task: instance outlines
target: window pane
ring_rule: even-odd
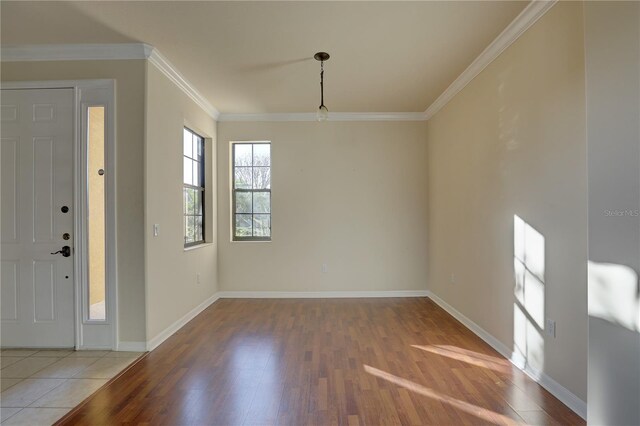
[[[105,168],[105,161],[104,155],[105,147],[104,143],[105,127],[105,110],[103,106],[97,107],[88,107],[88,197],[88,256],[89,300],[88,319],[93,320],[106,320],[106,264],[105,249],[106,245],[105,230],[105,176],[98,171]]]
[[[195,220],[194,216],[187,216],[186,227],[185,242],[187,243],[194,242],[195,240]]]
[[[183,188],[183,214],[188,214],[188,191],[187,193],[188,189],[187,188]]]
[[[203,235],[203,225],[202,227],[203,217],[201,216],[196,216],[195,219],[195,240],[198,241],[202,241],[204,240]]]
[[[194,186],[202,186],[200,172],[201,174],[201,164],[197,162],[193,161],[193,179],[192,181]]]
[[[252,200],[250,192],[236,192],[236,213],[252,213]]]
[[[193,151],[192,146],[193,148],[192,139],[192,134],[189,130],[185,129],[183,131],[183,152],[184,156],[192,157],[193,159]]]
[[[234,144],[234,148],[235,154],[234,162],[235,166],[252,166],[252,144]]]
[[[194,142],[196,146],[195,151],[197,154],[196,160],[197,159],[201,161],[204,156],[204,139],[194,134]]]
[[[192,190],[195,192],[193,193],[194,199],[194,207],[193,214],[198,215],[202,215],[202,201],[203,203],[202,196],[202,192],[199,190]]]
[[[235,176],[234,182],[236,189],[251,189],[252,185],[252,167],[236,167],[234,172]]]
[[[270,144],[253,144],[253,166],[270,166]]]
[[[253,224],[254,228],[253,232],[253,236],[258,237],[270,237],[270,214],[254,214],[253,217]]]
[[[253,213],[270,213],[270,192],[254,192],[253,195]]]
[[[235,236],[240,237],[250,237],[252,234],[252,220],[250,214],[236,214],[236,223]]]
[[[193,185],[193,161],[187,157],[183,157],[184,161],[184,166],[183,180],[185,184],[188,184]]]
[[[185,188],[185,215],[192,215],[197,214],[196,206],[197,200],[196,190],[189,188]]]
[[[270,167],[253,167],[253,189],[270,189]]]

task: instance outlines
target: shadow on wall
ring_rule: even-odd
[[[589,400],[599,402],[590,406],[589,418],[606,419],[613,424],[630,424],[630,419],[635,419],[634,424],[640,424],[640,407],[637,400],[640,395],[640,285],[637,274],[633,269],[623,265],[588,261],[588,310],[590,335],[597,335],[598,339],[589,339]],[[592,412],[592,410],[601,410],[607,412]]]
[[[513,307],[514,313],[514,345],[512,359],[519,368],[526,368],[532,372],[542,372],[544,365],[544,339],[543,335],[545,312],[545,239],[543,235],[518,216],[514,214],[514,270],[515,286],[514,293],[515,299]]]

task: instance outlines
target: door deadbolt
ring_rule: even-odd
[[[67,213],[69,210],[68,206],[62,206],[61,210],[63,214],[64,213]]]
[[[68,233],[64,233],[62,237],[65,240],[69,240],[70,238],[70,234]]]
[[[99,169],[98,171],[98,175],[103,176],[105,173],[104,169]]]

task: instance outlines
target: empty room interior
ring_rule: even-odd
[[[0,412],[2,425],[516,425],[640,425],[640,1],[487,1],[2,1],[0,5],[1,155]]]

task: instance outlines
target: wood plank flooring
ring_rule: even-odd
[[[517,424],[582,425],[584,421],[516,368],[428,298],[405,299],[223,299],[216,302],[164,343],[115,380],[100,390],[58,423],[66,425],[162,424],[177,425],[437,425]]]

